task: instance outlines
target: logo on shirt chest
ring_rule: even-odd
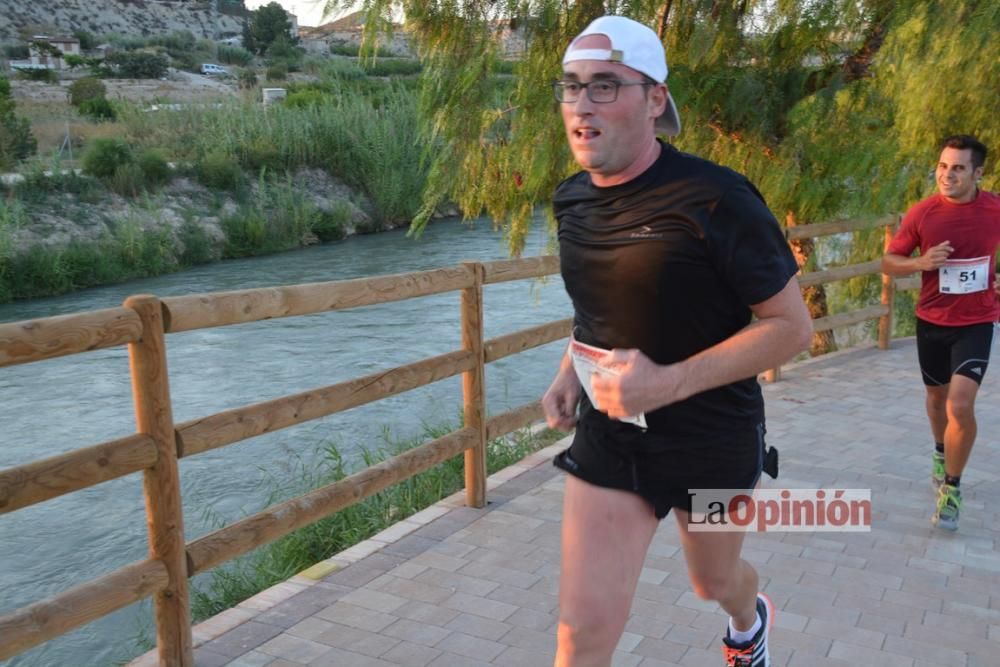
[[[663,233],[654,231],[649,225],[643,225],[639,230],[630,233],[629,238],[638,239],[663,239]]]

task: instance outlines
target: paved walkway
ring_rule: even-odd
[[[995,368],[979,394],[980,438],[963,481],[965,508],[957,534],[941,532],[929,524],[934,498],[929,484],[930,446],[913,340],[894,341],[892,350],[863,349],[839,353],[787,368],[780,383],[767,386],[769,442],[781,449],[781,486],[871,488],[874,526],[869,533],[785,533],[748,535],[744,556],[760,570],[762,585],[778,607],[771,643],[774,666],[982,667],[1000,665],[1000,381]],[[562,478],[549,462],[559,445],[491,478],[490,506],[482,510],[464,508],[456,496],[196,627],[196,665],[386,667],[397,665],[420,667],[548,667],[554,654]],[[669,519],[656,534],[614,666],[721,665],[719,646],[727,619],[714,604],[700,601],[690,589],[673,522]]]

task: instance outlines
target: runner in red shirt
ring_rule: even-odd
[[[996,255],[1000,240],[1000,196],[978,189],[988,149],[972,136],[957,135],[945,138],[936,170],[938,193],[914,205],[907,213],[882,262],[882,270],[891,277],[922,271],[922,286],[916,310],[918,357],[927,393],[926,407],[936,446],[932,461],[932,482],[939,492],[933,523],[942,528],[956,531],[961,503],[960,478],[969,458],[977,432],[974,409],[976,395],[988,365],[996,323],[1000,314],[1000,286],[996,279]],[[909,257],[915,248],[920,248],[920,256]]]

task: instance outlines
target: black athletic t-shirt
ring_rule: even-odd
[[[751,321],[751,306],[776,295],[797,271],[796,263],[777,222],[757,190],[742,174],[661,143],[661,154],[651,167],[630,182],[610,187],[595,187],[588,173],[582,171],[559,184],[552,203],[558,226],[562,277],[575,309],[574,336],[581,342],[605,348],[637,348],[659,365],[679,362],[732,336]],[[646,414],[649,431],[678,441],[742,433],[763,421],[763,401],[757,378],[749,378],[693,396]],[[636,427],[612,421],[592,407],[584,394],[580,419],[612,429]]]

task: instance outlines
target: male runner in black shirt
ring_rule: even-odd
[[[582,390],[569,350],[542,401],[550,426],[576,430],[573,445],[554,462],[568,472],[564,503],[557,667],[607,666],[623,630],[647,550],[660,519],[674,508],[694,592],[704,599],[717,601],[732,617],[722,646],[726,665],[768,666],[767,632],[774,615],[769,601],[758,592],[756,571],[739,557],[744,533],[689,531],[688,489],[754,489],[764,460],[763,401],[756,374],[789,359],[808,345],[813,329],[795,278],[797,267],[777,223],[754,186],[738,173],[679,151],[656,139],[656,131],[677,135],[681,123],[665,83],[667,69],[663,47],[653,30],[624,17],[607,16],[596,20],[570,44],[563,61],[563,77],[554,86],[572,153],[583,171],[561,183],[554,197],[563,278],[574,305],[574,340],[613,351],[603,363],[619,374],[592,376],[593,402]],[[619,420],[645,412],[646,428]]]

